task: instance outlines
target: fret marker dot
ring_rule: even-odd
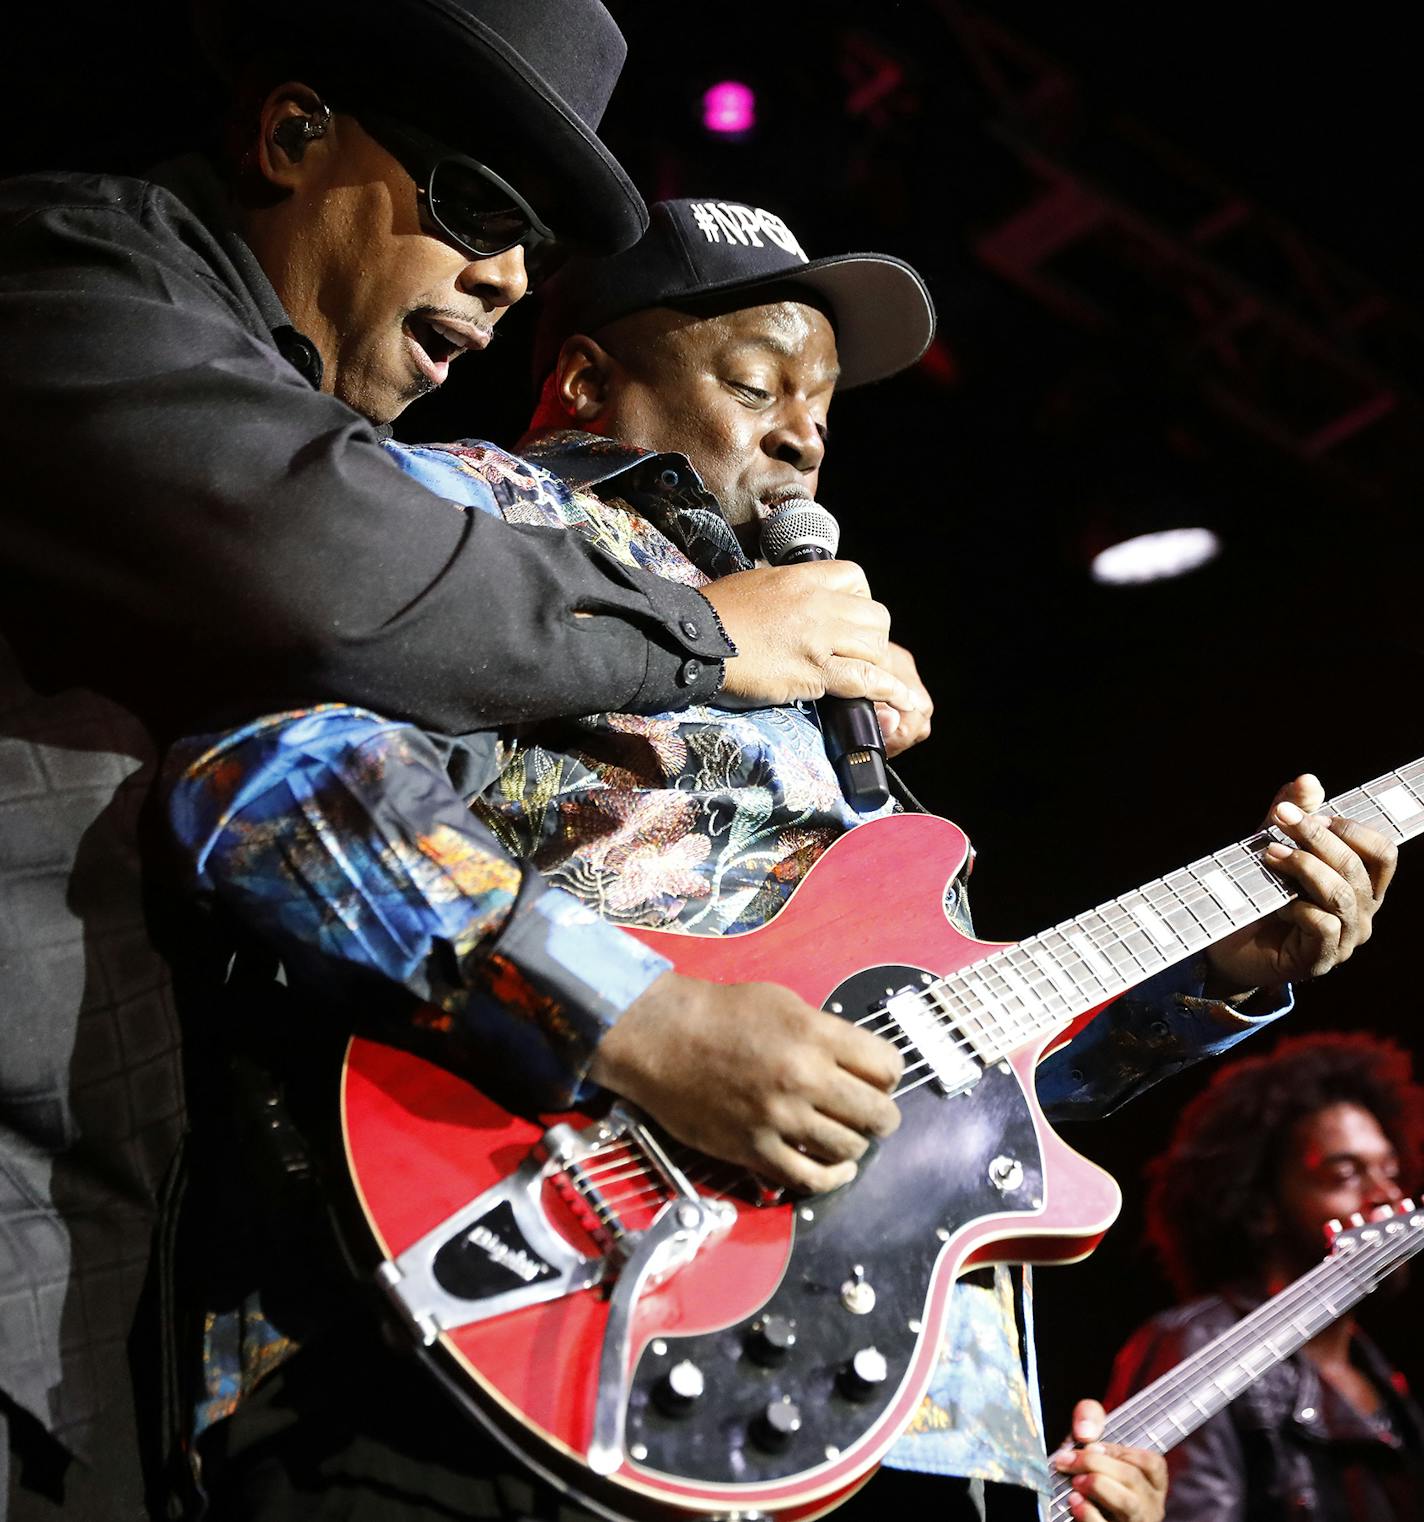
[[[1373,802],[1396,823],[1401,823],[1418,815],[1424,807],[1404,785],[1396,785],[1376,797]]]

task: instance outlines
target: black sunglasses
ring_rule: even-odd
[[[471,158],[454,152],[418,130],[380,115],[363,112],[358,119],[401,163],[414,180],[423,214],[444,237],[475,258],[491,258],[516,246],[522,246],[529,284],[548,277],[566,256],[567,250],[527,202],[511,185],[489,168]]]

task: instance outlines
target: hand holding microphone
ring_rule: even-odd
[[[846,799],[858,813],[871,813],[890,800],[884,740],[871,698],[825,696],[817,703],[826,749]],[[761,552],[773,567],[835,560],[840,529],[830,512],[809,499],[797,498],[785,502],[761,524]]]
[[[844,560],[810,560],[781,566],[764,565],[724,576],[699,589],[715,610],[738,653],[727,662],[724,684],[716,702],[730,708],[777,705],[826,697],[864,698],[916,717],[910,744],[928,730],[929,699],[907,653],[889,644],[890,614],[873,598],[861,567]]]

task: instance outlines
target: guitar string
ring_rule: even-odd
[[[985,958],[984,963],[961,969],[940,979],[927,990],[910,990],[916,1001],[943,1032],[953,1033],[948,1037],[957,1050],[966,1057],[979,1058],[972,1043],[963,1037],[961,1021],[967,1012],[990,1036],[1011,1037],[1018,1030],[1025,1033],[1033,1032],[1038,1024],[1000,969],[1003,965],[1012,967],[1017,981],[1024,983],[1030,993],[1046,1000],[1062,996],[1050,973],[1035,960],[1036,954],[1045,952],[1073,984],[1073,993],[1081,997],[1084,992],[1082,975],[1085,971],[1106,997],[1113,997],[1115,983],[1122,977],[1123,969],[1113,961],[1110,948],[1098,941],[1088,916],[1095,916],[1104,929],[1118,936],[1115,944],[1121,946],[1145,974],[1150,971],[1140,955],[1126,945],[1126,935],[1119,930],[1124,922],[1149,945],[1164,967],[1181,958],[1169,959],[1123,900],[1134,895],[1125,895],[1075,920]],[[1212,910],[1224,917],[1231,930],[1237,928],[1232,922],[1232,914],[1209,888],[1197,878],[1196,867],[1209,863],[1226,872],[1229,878],[1239,889],[1242,885],[1231,867],[1221,859],[1227,853],[1223,851],[1190,866],[1174,877],[1190,873],[1192,881],[1181,888],[1174,887],[1168,879],[1161,879],[1137,891],[1154,914],[1158,913],[1149,896],[1154,889],[1165,888],[1175,901],[1174,907],[1186,909],[1211,938],[1204,944],[1212,944],[1220,935],[1211,932],[1203,918],[1194,911],[1199,905],[1210,904]],[[616,1204],[669,1192],[665,1183],[654,1176],[646,1163],[638,1164],[629,1157],[615,1164],[605,1164],[601,1172],[606,1174],[615,1166],[626,1167],[633,1162],[632,1170],[605,1181],[615,1183],[644,1173],[649,1181],[640,1189],[617,1197]],[[1168,1401],[1163,1390],[1156,1399],[1123,1413],[1146,1427],[1150,1422],[1168,1414],[1181,1400]],[[882,1031],[893,1027],[903,1039],[894,1042],[902,1053],[916,1050],[912,1035],[904,1030],[890,1010],[880,1009],[855,1023],[864,1026],[877,1017],[885,1017],[878,1029]],[[1101,957],[1112,978],[1105,980],[1069,938],[1076,930]],[[1011,996],[1019,999],[1021,1009],[1015,1012],[1002,1005],[996,1010],[993,1005],[1003,998],[986,986],[985,974],[998,977]],[[936,1001],[940,997],[950,1002],[956,993],[974,998],[982,1006],[980,1011],[960,1011],[941,1009]],[[1050,1499],[1051,1515],[1069,1516],[1066,1501],[1067,1485],[1060,1479],[1061,1491]],[[1047,936],[1057,932],[1080,964],[1076,969],[1065,962],[1058,948],[1048,942]],[[1183,955],[1192,955],[1197,934],[1194,930],[1190,940],[1164,916],[1158,916],[1183,944]],[[1398,1261],[1383,1271],[1388,1272],[1424,1244],[1406,1236],[1399,1243],[1407,1250],[1393,1254]],[[1266,877],[1270,885],[1279,889],[1282,885],[1268,874],[1254,855],[1249,854],[1244,865]],[[1363,1278],[1373,1271],[1372,1266],[1354,1259],[1348,1264],[1355,1278]],[[937,1075],[931,1071],[926,1077],[897,1089],[895,1097],[911,1092]],[[909,1073],[934,1064],[923,1057],[905,1071]],[[1222,1369],[1239,1363],[1239,1357],[1226,1357],[1222,1348]],[[1243,888],[1243,895],[1253,908],[1263,913],[1249,892]],[[1204,1363],[1193,1374],[1205,1379],[1208,1364]],[[1280,1325],[1290,1320],[1290,1313],[1282,1309],[1279,1313]],[[1027,978],[1021,974],[1025,961],[1031,972]],[[1259,1334],[1267,1323],[1264,1319],[1254,1331]],[[1021,953],[1016,965],[1011,953],[1016,950]],[[1123,986],[1130,987],[1139,979],[1133,978]],[[976,982],[981,986],[985,999],[975,987]],[[1255,1341],[1270,1341],[1257,1334]],[[1339,1277],[1349,1279],[1352,1273],[1343,1273]],[[1410,792],[1418,796],[1412,786],[1406,783]],[[965,985],[956,990],[955,982]],[[611,1207],[614,1201],[604,1200]],[[1045,996],[1045,988],[1052,991]]]
[[[1165,966],[1173,965],[1147,930],[1137,919],[1125,901],[1137,895],[1182,943],[1184,955],[1197,948],[1169,919],[1172,909],[1159,916],[1150,896],[1155,890],[1165,889],[1177,908],[1185,908],[1212,938],[1206,945],[1219,938],[1194,909],[1205,902],[1231,926],[1232,914],[1198,875],[1197,868],[1214,866],[1225,873],[1255,910],[1261,909],[1237,874],[1242,869],[1257,874],[1265,885],[1281,894],[1285,886],[1262,866],[1259,855],[1245,842],[1240,842],[1105,904],[1083,916],[990,955],[980,963],[961,968],[929,985],[928,989],[907,990],[943,1033],[963,1058],[983,1061],[971,1042],[960,1034],[965,1013],[978,1022],[988,1035],[1011,1039],[1016,1031],[1033,1032],[1038,1024],[1026,1006],[1017,1011],[992,1006],[1003,998],[985,986],[986,974],[998,977],[1011,996],[1023,1001],[999,968],[1013,966],[1016,980],[1046,1003],[1054,997],[1064,997],[1050,975],[1035,959],[1036,952],[1046,953],[1074,985],[1073,992],[1081,997],[1084,970],[1101,987],[1098,991],[1110,998],[1123,970],[1112,959],[1111,948],[1099,942],[1090,919],[1096,917],[1104,929],[1117,935],[1116,942],[1138,965],[1144,975],[1152,971],[1139,954],[1126,944],[1126,936],[1118,929],[1124,923],[1141,936]],[[877,1031],[895,1030],[892,1042],[902,1054],[913,1052],[921,1059],[906,1068],[903,1077],[934,1066],[933,1060],[920,1054],[913,1037],[888,1009],[881,1008],[855,1022],[860,1027],[879,1017],[883,1020]],[[667,1190],[645,1163],[634,1165],[633,1172],[608,1182],[617,1182],[645,1171],[650,1182],[639,1190],[604,1203],[610,1206]],[[1388,780],[1402,781],[1412,795],[1424,802],[1424,790],[1416,790],[1400,771],[1366,784],[1358,791],[1360,799],[1384,822],[1386,817],[1365,790]],[[1103,964],[1112,975],[1111,981],[1105,980],[1069,938],[1075,929],[1102,957]],[[961,1012],[939,1008],[938,999],[951,1000],[955,993],[967,994],[982,1006],[980,1011]],[[1057,933],[1073,953],[1079,965],[1076,969],[1066,962],[1057,947],[1048,942],[1047,937]],[[895,1089],[894,1098],[908,1094],[939,1075],[933,1070],[924,1077]],[[1180,887],[1173,886],[1171,879],[1190,874],[1190,882]],[[1339,811],[1349,794],[1325,806]],[[1244,858],[1233,864],[1225,859],[1233,852],[1244,853]],[[1419,768],[1424,781],[1424,761],[1410,764]],[[1031,972],[1027,978],[1021,974],[1025,961]],[[1021,952],[1015,967],[1013,952]],[[987,1000],[975,989],[978,982]],[[1134,979],[1123,986],[1133,987]],[[1295,895],[1285,892],[1286,900]]]
[[[911,989],[906,991],[928,1012],[929,1016],[942,1031],[955,1033],[950,1039],[954,1048],[962,1057],[972,1060],[982,1060],[972,1043],[959,1035],[959,1029],[954,1012],[938,1009],[935,999],[955,992],[950,980],[958,976],[965,984],[971,984],[976,978],[982,983],[984,971],[992,970],[985,965],[1000,959],[1009,960],[1007,953],[1029,947],[1035,939],[1007,948],[986,958],[984,964],[974,964],[938,981],[925,990]],[[892,1042],[903,1055],[912,1052],[921,1060],[909,1064],[902,1075],[902,1082],[892,1096],[898,1099],[940,1076],[931,1058],[923,1056],[917,1047],[912,1033],[906,1032],[890,1010],[881,1008],[855,1022],[859,1026],[865,1026],[879,1018],[882,1023],[876,1027],[877,1034],[893,1030]],[[1117,925],[1125,922],[1143,936],[1145,940],[1156,948],[1156,944],[1134,917],[1121,898],[1089,913],[1095,913],[1101,918],[1106,929],[1114,930]],[[1173,889],[1173,895],[1181,906],[1192,912],[1194,906],[1208,901],[1219,914],[1230,915],[1208,887],[1197,879],[1194,870],[1200,863],[1195,863],[1183,871],[1193,872],[1192,887],[1199,890],[1193,893]],[[1020,975],[1019,979],[1031,993],[1049,999],[1061,993],[1050,977],[1034,960],[1032,952],[1028,951],[1020,961],[1027,961],[1037,978],[1036,982]],[[1081,975],[1066,963],[1055,947],[1046,944],[1041,948],[1053,957],[1058,966],[1072,979],[1079,980]],[[1027,1030],[1032,1030],[1035,1023],[1026,1010],[1021,1012],[1000,1011]],[[1101,986],[1100,992],[1110,994],[1112,985],[1103,980],[1080,953],[1076,953],[1082,964]],[[1278,880],[1267,875],[1253,854],[1246,859],[1274,887],[1280,887]],[[1152,971],[1136,953],[1129,951],[1145,975]],[[925,1076],[909,1083],[904,1083],[903,1079],[918,1073],[925,1069],[932,1069]],[[1187,955],[1193,949],[1178,930],[1168,925],[1183,943]],[[1010,1034],[990,1011],[992,1023],[1000,1024],[1000,1036],[1006,1036]],[[1105,956],[1105,963],[1116,975],[1120,975],[1120,969],[1113,965],[1109,956]],[[1217,862],[1228,851],[1242,847],[1229,847],[1215,857],[1202,859]],[[1247,892],[1246,896],[1253,908],[1260,908]],[[1089,934],[1089,927],[1077,927],[1077,922],[1067,922]],[[1138,890],[1145,898],[1152,885],[1147,889]],[[1206,928],[1199,916],[1193,914],[1202,928]],[[618,1204],[634,1196],[620,1196]],[[1163,966],[1172,965],[1169,961],[1163,960]],[[964,990],[973,995],[973,987]],[[1167,886],[1167,879],[1162,879],[1162,885]],[[1008,986],[1000,973],[1000,979]],[[1052,990],[1045,995],[1044,989]],[[1083,989],[1074,990],[1081,994]]]
[[[1026,1008],[1014,1012],[1002,1006],[996,1012],[990,1003],[1003,997],[984,986],[988,977],[997,976],[1012,997],[1019,998],[999,968],[1006,964],[1013,967],[1017,981],[1046,1004],[1055,997],[1064,997],[1052,978],[1034,959],[1036,952],[1046,952],[1075,985],[1074,994],[1110,998],[1141,980],[1135,977],[1124,982],[1122,990],[1115,990],[1115,981],[1122,977],[1122,970],[1113,964],[1107,948],[1099,946],[1105,963],[1114,973],[1114,982],[1108,982],[1093,970],[1090,963],[1076,951],[1081,967],[1100,986],[1096,989],[1084,988],[1082,972],[1069,966],[1055,948],[1043,941],[1045,937],[1058,932],[1067,941],[1069,928],[1078,929],[1087,936],[1090,932],[1076,921],[1071,922],[991,954],[987,957],[938,979],[926,989],[906,989],[905,995],[914,999],[941,1030],[955,1033],[949,1037],[959,1054],[969,1059],[982,1060],[970,1041],[960,1036],[957,1012],[938,1008],[935,999],[968,995],[981,1005],[982,1012],[968,1011],[969,1016],[985,1027],[985,1035],[999,1038],[999,1043],[1010,1051],[1016,1043],[1014,1036],[1035,1034],[1043,1027]],[[1207,929],[1202,917],[1194,913],[1195,907],[1209,903],[1216,912],[1227,919],[1228,928],[1203,944],[1209,944],[1241,927],[1232,923],[1230,914],[1205,884],[1194,881],[1195,892],[1173,890],[1178,906],[1191,911],[1200,928]],[[1138,931],[1149,944],[1156,945],[1144,927],[1137,922],[1121,899],[1088,913],[1102,916],[1105,929],[1113,930],[1114,923],[1106,918],[1107,911],[1112,911]],[[1169,958],[1158,949],[1162,964],[1157,968],[1149,968],[1136,953],[1129,951],[1145,976],[1172,965],[1181,958]],[[859,1027],[883,1016],[902,1030],[891,1011],[880,1007],[855,1022]],[[1168,924],[1183,943],[1182,953],[1185,957],[1199,948]],[[1029,976],[1023,976],[1022,967],[1026,961],[1031,970]],[[1247,894],[1243,894],[1255,909],[1261,908]],[[1012,955],[1015,951],[1021,953],[1016,967]],[[1065,1015],[1065,1023],[1074,1016]]]
[[[1126,920],[1161,959],[1161,969],[1174,964],[1181,956],[1167,957],[1146,928],[1136,920],[1126,901],[1139,896],[1182,944],[1183,957],[1242,927],[1233,923],[1233,915],[1201,879],[1198,869],[1222,871],[1260,916],[1270,911],[1257,903],[1246,881],[1255,879],[1257,893],[1268,887],[1282,904],[1297,895],[1262,864],[1262,855],[1251,845],[1266,831],[1260,831],[1245,841],[1234,843],[1177,871],[1112,900],[1091,911],[943,977],[929,991],[909,990],[928,1006],[931,1018],[937,1019],[941,1014],[930,1001],[935,993],[952,994],[955,979],[967,986],[961,991],[977,998],[974,982],[984,983],[984,974],[997,975],[1013,997],[1012,986],[994,964],[1014,966],[1014,951],[1022,952],[1014,972],[1019,973],[1025,960],[1038,980],[1024,979],[1032,993],[1041,994],[1044,985],[1059,993],[1050,976],[1033,960],[1036,952],[1047,952],[1075,984],[1074,993],[1083,994],[1081,971],[1070,968],[1047,938],[1058,933],[1106,998],[1116,996],[1114,987],[1123,970],[1112,961],[1111,948],[1098,942],[1091,921],[1095,916],[1109,932]],[[1424,763],[1421,759],[1325,803],[1324,812],[1340,813],[1405,840],[1420,832],[1403,830],[1376,802],[1368,790],[1401,783],[1416,800],[1424,804]],[[1027,1011],[994,1010],[991,1003],[979,999],[1003,1038],[1013,1035],[1015,1027],[1027,1034],[1036,1032],[1038,1024]],[[1076,929],[1093,947],[1113,974],[1113,982],[1105,981],[1071,942],[1070,935]],[[1177,908],[1185,908],[1209,938],[1202,943],[1194,930],[1190,939],[1167,918]],[[1206,918],[1195,910],[1205,903],[1230,927],[1225,931],[1211,931]],[[1150,895],[1164,891],[1174,902],[1164,915],[1158,913]],[[1148,967],[1119,934],[1113,945],[1121,946],[1146,974]],[[1417,770],[1422,785],[1416,789],[1407,773]],[[1133,986],[1140,978],[1129,978],[1122,989]],[[985,988],[991,1002],[1002,997]],[[1186,877],[1191,880],[1176,887],[1173,880]],[[1010,1018],[1007,1027],[1001,1022],[1004,1014]]]
[[[1255,1321],[1262,1307],[1233,1326],[1222,1347],[1205,1347],[1109,1413],[1105,1440],[1140,1447],[1145,1443],[1159,1443],[1158,1452],[1164,1452],[1234,1400],[1246,1386],[1205,1413],[1197,1402],[1190,1402],[1190,1408],[1200,1419],[1187,1429],[1170,1414],[1184,1404],[1181,1396],[1168,1397],[1168,1388],[1190,1371],[1191,1383],[1205,1379],[1208,1368],[1213,1368],[1213,1383],[1219,1368],[1239,1367],[1242,1357],[1230,1349],[1235,1347],[1235,1334],[1246,1328],[1251,1334],[1245,1341],[1267,1344],[1291,1318],[1284,1305],[1276,1306],[1267,1301],[1273,1312]],[[1333,1268],[1342,1280],[1354,1280],[1350,1289],[1362,1289],[1359,1281],[1382,1278],[1424,1247],[1424,1234],[1417,1226],[1409,1233],[1387,1239],[1389,1254],[1381,1249],[1371,1258],[1368,1250],[1348,1259],[1327,1259],[1293,1285],[1290,1301],[1303,1300],[1308,1284]],[[1050,1498],[1050,1520],[1071,1516],[1067,1503],[1072,1488],[1064,1476],[1057,1476]],[[1169,1441],[1152,1431],[1152,1426],[1163,1419],[1177,1432]],[[1351,1303],[1358,1303],[1375,1285],[1369,1282]],[[1265,1326],[1273,1327],[1268,1336],[1258,1335]],[[1392,1261],[1383,1266],[1377,1261],[1391,1256]],[[1350,1306],[1345,1306],[1332,1320],[1337,1320]],[[1127,1423],[1114,1422],[1114,1417],[1126,1417]],[[1348,1262],[1348,1272],[1339,1268]],[[1146,1411],[1152,1411],[1152,1419],[1147,1419]]]
[[[1034,1034],[1040,1025],[1026,1007],[1014,1012],[1002,1004],[1003,995],[985,985],[996,976],[1010,996],[1023,1002],[1001,970],[1006,964],[1030,993],[1046,1000],[1062,994],[1055,982],[1034,957],[1046,954],[1073,984],[1073,994],[1113,998],[1125,969],[1112,959],[1119,947],[1138,967],[1122,984],[1123,990],[1199,949],[1197,932],[1184,933],[1166,918],[1176,909],[1185,909],[1208,936],[1207,945],[1238,928],[1231,913],[1198,874],[1198,868],[1223,870],[1260,917],[1273,906],[1258,904],[1242,874],[1256,877],[1256,894],[1268,888],[1281,904],[1294,896],[1261,863],[1260,857],[1243,841],[1113,900],[1084,915],[1001,950],[938,979],[926,989],[906,989],[942,1029],[956,1029],[956,1012],[938,1009],[935,999],[966,994],[980,1004],[983,1013],[968,1011],[972,1018],[1000,1027],[985,1033],[1010,1038],[1017,1030]],[[1127,903],[1135,896],[1143,899],[1149,910],[1180,943],[1180,955],[1168,955]],[[1113,977],[1105,979],[1070,938],[1075,930],[1089,943]],[[1212,931],[1203,915],[1194,912],[1203,904],[1226,920],[1227,930]],[[1150,948],[1155,967],[1126,943],[1133,932]],[[1165,889],[1173,904],[1160,914],[1150,897],[1156,889]],[[1070,965],[1048,938],[1057,934],[1076,958],[1077,966]],[[1116,939],[1103,945],[1090,920],[1094,918]],[[895,1017],[882,1007],[854,1023],[863,1026],[880,1016]],[[977,1056],[971,1044],[962,1040],[955,1043],[962,1056]],[[1189,874],[1190,882],[1174,887],[1171,878]],[[1235,864],[1226,859],[1233,853],[1241,853]],[[1085,975],[1099,987],[1086,987]],[[1030,975],[1022,975],[1025,962]]]
[[[1286,1324],[1299,1333],[1284,1303],[1268,1302],[1235,1325],[1219,1344],[1215,1342],[1182,1362],[1108,1414],[1104,1440],[1135,1446],[1165,1442],[1153,1429],[1162,1420],[1175,1429],[1175,1437],[1154,1451],[1164,1452],[1238,1397],[1265,1369],[1258,1371],[1235,1393],[1205,1413],[1196,1401],[1184,1402],[1181,1394],[1170,1394],[1171,1385],[1216,1381],[1219,1371],[1242,1365],[1243,1354],[1235,1350],[1239,1339],[1255,1345],[1268,1344]],[[1330,1320],[1337,1320],[1375,1286],[1360,1280],[1380,1280],[1424,1248],[1424,1229],[1413,1227],[1409,1232],[1385,1239],[1371,1254],[1369,1248],[1346,1259],[1330,1257],[1299,1280],[1286,1293],[1293,1306],[1304,1300],[1308,1307],[1315,1280],[1333,1274],[1359,1293]],[[1070,1517],[1065,1501],[1071,1488],[1066,1477],[1058,1476],[1050,1500],[1050,1519]],[[1199,1419],[1186,1429],[1170,1415],[1186,1403]],[[1289,1353],[1272,1357],[1274,1364]],[[1270,1314],[1255,1318],[1270,1306]]]
[[[1109,1414],[1108,1439],[1141,1446],[1134,1432],[1152,1440],[1151,1428],[1162,1419],[1177,1427],[1170,1414],[1184,1404],[1181,1392],[1170,1391],[1173,1384],[1215,1381],[1222,1372],[1243,1363],[1240,1343],[1267,1344],[1287,1326],[1297,1335],[1302,1334],[1294,1319],[1302,1309],[1308,1311],[1320,1300],[1320,1280],[1337,1279],[1355,1298],[1305,1337],[1304,1341],[1344,1315],[1378,1281],[1424,1248],[1424,1227],[1410,1226],[1346,1257],[1329,1257],[1307,1272],[1276,1300],[1268,1301],[1233,1326],[1221,1341],[1200,1350]],[[1227,1404],[1242,1392],[1237,1391],[1222,1403]],[[1382,1231],[1389,1220],[1376,1223]],[[1189,1402],[1192,1410],[1199,1410],[1196,1402]]]
[[[600,1164],[580,1164],[580,1170],[583,1176],[601,1188],[606,1181],[616,1183],[642,1172],[666,1188],[661,1175],[650,1161],[636,1152],[636,1144],[631,1138],[623,1138],[607,1150],[609,1154],[621,1151],[625,1156],[612,1156],[602,1153],[606,1160]],[[684,1169],[684,1173],[695,1170],[701,1182],[715,1176],[715,1171],[730,1170],[734,1177],[738,1172],[736,1166],[693,1152],[692,1170]],[[632,1166],[633,1171],[611,1179],[607,1176],[612,1169]],[[680,1144],[675,1144],[678,1151],[685,1151]]]

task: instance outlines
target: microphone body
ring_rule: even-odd
[[[827,696],[816,703],[827,754],[847,801],[858,814],[871,813],[888,803],[890,795],[883,736],[871,701],[864,698],[849,699]],[[775,510],[761,527],[762,552],[772,565],[786,565],[835,558],[840,531],[831,513],[808,499],[792,499]]]

